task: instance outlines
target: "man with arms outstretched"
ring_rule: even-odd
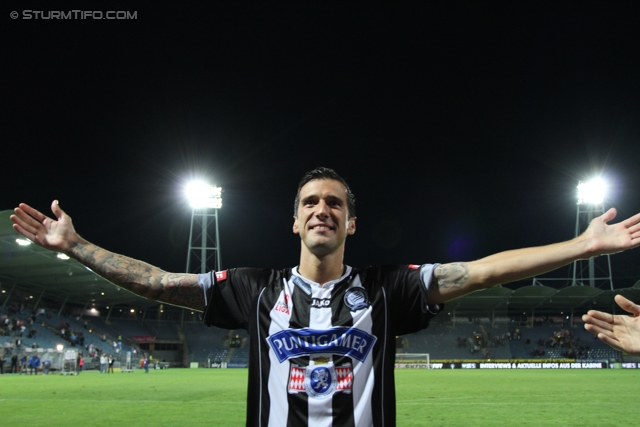
[[[145,263],[112,253],[87,242],[76,233],[69,218],[55,201],[52,205],[55,220],[22,203],[12,218],[16,231],[43,247],[68,254],[115,284],[148,298],[203,311],[205,324],[226,328],[248,329],[251,342],[250,348],[247,426],[395,426],[395,397],[393,371],[395,347],[394,337],[424,329],[447,301],[474,291],[544,273],[580,259],[627,250],[640,245],[640,213],[618,224],[608,224],[616,215],[614,208],[595,219],[581,236],[568,241],[545,246],[503,252],[472,262],[355,268],[343,264],[346,237],[356,232],[355,200],[346,182],[331,169],[318,168],[303,176],[295,199],[293,231],[302,240],[299,266],[281,270],[240,268],[200,275],[169,273]]]

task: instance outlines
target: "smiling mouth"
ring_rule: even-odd
[[[311,230],[320,231],[331,231],[335,229],[334,227],[324,224],[318,224],[311,227],[310,228]]]

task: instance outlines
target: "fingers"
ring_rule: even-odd
[[[597,322],[595,323],[585,323],[584,327],[588,332],[592,333],[598,337],[602,341],[608,345],[618,350],[622,350],[622,345],[618,340],[615,334],[608,324],[604,323]],[[582,317],[584,321],[592,321],[595,319],[584,319],[590,317],[586,315]],[[599,325],[604,325],[605,327],[604,329]]]
[[[611,347],[617,350],[621,351],[625,351],[618,340],[610,336],[601,333],[597,335],[599,339]]]
[[[587,323],[595,324],[604,327],[604,324],[610,325],[614,325],[614,316],[608,313],[603,312],[595,310],[589,310],[587,314],[582,317],[583,321]]]
[[[601,217],[604,223],[607,223],[615,218],[617,214],[617,210],[614,208],[610,208],[609,210],[602,215],[602,217]]]
[[[14,230],[15,230],[20,234],[29,239],[33,241],[34,240],[34,236],[32,232],[27,231],[25,228],[20,225],[14,222],[13,226]],[[13,215],[12,218],[13,220]]]
[[[632,246],[637,246],[639,243],[635,240],[640,240],[640,213],[639,213],[629,218],[622,223],[627,229],[630,234],[632,241]]]
[[[22,202],[18,207],[14,209],[15,215],[11,215],[10,219],[14,222],[13,227],[16,231],[36,243],[38,233],[46,228],[44,224],[46,220],[51,220],[45,215],[36,209]],[[57,200],[55,203],[57,206]],[[62,211],[58,208],[60,212]]]
[[[623,221],[622,224],[629,228],[640,223],[640,213],[637,214]]]
[[[37,228],[39,224],[32,216],[28,213],[29,209],[33,211],[34,210],[27,205],[21,204],[21,208],[17,208],[13,211],[17,214],[15,215],[11,215],[11,219],[14,223],[13,228],[21,234],[28,238],[32,240],[37,232]]]
[[[638,224],[633,225],[628,228],[630,235],[631,239],[640,239],[640,223],[636,223]]]
[[[585,322],[584,328],[588,331],[596,335],[602,333],[609,334],[613,334],[613,324],[595,319],[587,315],[582,317]]]
[[[15,210],[17,214],[19,209],[20,210],[26,213],[30,218],[27,218],[32,220],[34,224],[38,223],[42,223],[47,217],[39,211],[24,203],[21,203]],[[22,217],[23,221],[25,218],[23,215]]]
[[[640,212],[622,222],[622,225],[628,230],[631,241],[630,249],[635,247],[640,246]]]
[[[59,203],[58,200],[54,200],[51,205],[51,209],[57,219],[59,219],[64,215],[64,211],[59,207]]]
[[[639,316],[640,314],[640,306],[634,303],[623,296],[619,294],[615,296],[615,299],[616,303],[623,309],[628,312],[634,315],[635,316]]]
[[[599,327],[592,324],[589,324],[585,323],[584,328],[589,332],[595,335],[596,335],[602,332],[603,330],[603,329]]]

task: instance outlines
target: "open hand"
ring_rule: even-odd
[[[589,256],[596,256],[606,254],[611,254],[640,246],[640,213],[616,224],[607,224],[616,217],[617,213],[616,208],[612,208],[600,216],[593,219],[583,236],[588,237],[591,243],[590,245]]]
[[[56,220],[50,218],[37,210],[26,204],[22,203],[18,207],[14,209],[15,215],[11,215],[11,220],[14,222],[13,227],[17,232],[37,244],[47,249],[55,251],[67,253],[79,237],[74,228],[70,217],[60,208],[57,199],[51,204],[51,209],[56,218]]]
[[[582,318],[585,323],[585,329],[594,334],[604,342],[615,349],[634,355],[640,355],[640,305],[635,304],[621,295],[616,295],[615,300],[620,307],[634,316],[620,315],[613,315],[595,310],[591,310],[586,314]]]

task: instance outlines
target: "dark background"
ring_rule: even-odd
[[[446,262],[475,259],[501,250],[549,243],[574,237],[577,182],[600,174],[608,180],[611,192],[606,204],[618,208],[620,220],[640,211],[640,1],[410,2],[390,4],[343,1],[274,3],[223,2],[177,3],[170,8],[155,2],[19,2],[2,3],[2,155],[0,209],[11,209],[23,201],[47,213],[53,198],[73,217],[78,232],[94,243],[173,271],[185,271],[191,211],[182,197],[182,186],[190,177],[204,177],[223,188],[224,206],[219,215],[223,266],[287,267],[298,263],[299,238],[291,233],[293,201],[298,180],[307,171],[321,165],[334,168],[348,180],[357,198],[358,232],[347,240],[346,264]],[[136,11],[135,20],[24,20],[24,10],[53,11]],[[612,257],[615,287],[628,287],[640,278],[638,250]]]

